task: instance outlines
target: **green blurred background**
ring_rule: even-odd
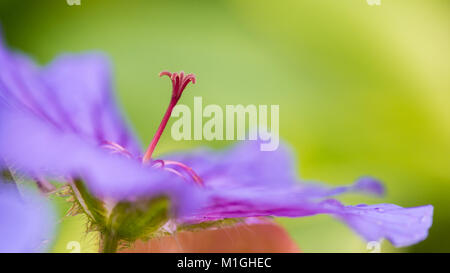
[[[392,202],[404,206],[435,205],[434,223],[427,240],[409,248],[395,249],[385,241],[380,251],[438,252],[450,250],[450,83],[449,78],[450,0],[381,0],[381,6],[369,6],[365,0],[288,0],[278,1],[248,0],[144,1],[81,0],[81,6],[68,6],[65,0],[32,1],[0,0],[0,21],[9,45],[32,56],[43,65],[60,53],[99,50],[106,52],[112,59],[118,96],[124,111],[144,144],[149,142],[162,116],[170,96],[169,81],[156,76],[162,70],[194,72],[199,84],[188,89],[181,102],[192,106],[193,96],[203,96],[203,104],[280,104],[280,136],[295,148],[302,179],[325,181],[335,185],[351,182],[360,175],[371,174],[383,180],[388,188],[388,196],[382,199],[348,196],[342,199],[351,204],[360,203]],[[365,243],[341,223],[326,215],[296,219],[279,219],[305,252],[367,252]],[[69,241],[82,241],[82,252],[96,250],[95,235],[83,236],[84,225],[82,217],[62,219],[54,251],[69,252],[66,246]],[[167,132],[156,150],[160,153],[202,145],[225,147],[229,142],[216,143],[193,141],[174,142]],[[58,201],[62,215],[68,205]]]

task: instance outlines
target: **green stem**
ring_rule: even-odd
[[[102,235],[102,244],[101,248],[103,253],[115,253],[117,252],[118,244],[119,242],[118,237],[113,234],[109,233],[107,233]]]

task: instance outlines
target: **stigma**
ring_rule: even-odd
[[[191,82],[195,85],[196,79],[194,74],[186,74],[182,71],[178,73],[173,73],[166,71],[164,71],[159,74],[161,78],[161,76],[167,76],[171,79],[172,85],[172,96],[168,107],[158,128],[142,159],[142,163],[148,163],[151,159],[155,148],[169,120],[174,107],[175,107],[179,100],[183,92],[187,85]]]

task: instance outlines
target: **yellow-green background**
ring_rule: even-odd
[[[169,81],[156,76],[163,69],[195,72],[199,84],[189,88],[182,98],[182,103],[192,104],[193,96],[203,96],[203,104],[280,104],[280,136],[292,145],[299,160],[298,165],[302,178],[329,182],[336,185],[350,182],[361,175],[370,174],[382,179],[389,189],[386,199],[365,198],[350,196],[344,198],[347,203],[369,202],[391,202],[404,206],[435,205],[434,223],[427,240],[412,247],[395,251],[425,252],[450,251],[450,97],[449,68],[450,0],[381,0],[381,6],[369,6],[365,0],[297,0],[269,1],[262,0],[144,1],[81,0],[81,6],[68,6],[65,0],[37,1],[0,0],[0,21],[9,45],[33,56],[42,65],[61,53],[100,50],[109,54],[113,62],[118,96],[125,113],[144,143],[149,143],[170,97]],[[280,220],[305,252],[367,251],[363,241],[342,224],[327,216]],[[81,240],[84,228],[80,218],[63,219],[53,251],[67,252],[66,243]],[[226,146],[230,142],[174,142],[166,132],[157,149],[158,153],[201,145]],[[82,239],[82,251],[95,251],[95,238],[90,237]],[[383,243],[381,251],[394,251],[388,243]],[[61,204],[61,213],[68,207]]]

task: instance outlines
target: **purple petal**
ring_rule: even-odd
[[[259,141],[245,141],[226,151],[216,151],[204,149],[199,149],[185,153],[180,153],[163,157],[169,159],[179,161],[191,167],[202,179],[204,183],[204,194],[210,201],[201,213],[185,221],[203,221],[216,220],[225,218],[263,216],[271,215],[276,216],[291,216],[295,217],[310,215],[312,210],[307,207],[314,205],[313,201],[349,192],[360,192],[381,195],[384,189],[380,182],[370,177],[364,177],[349,186],[332,187],[317,183],[300,183],[296,177],[295,168],[290,150],[284,145],[280,145],[280,149],[270,152],[260,151]],[[304,214],[299,214],[299,209],[304,209]]]
[[[2,42],[0,36],[0,101],[7,105],[27,110],[40,117],[62,130],[76,133],[96,143],[107,141],[118,143],[134,154],[138,154],[140,146],[119,114],[114,97],[110,74],[109,63],[106,57],[100,54],[68,55],[60,57],[47,67],[43,69],[36,67],[30,59],[23,55],[10,52]]]
[[[412,208],[404,208],[390,204],[344,206],[336,200],[328,200],[320,202],[301,198],[294,193],[274,189],[273,192],[261,190],[243,190],[240,195],[237,191],[233,193],[227,192],[223,194],[213,193],[208,206],[197,214],[184,218],[185,223],[195,223],[218,220],[228,218],[236,218],[266,216],[291,217],[302,217],[320,214],[330,214],[342,220],[346,223],[361,236],[368,241],[378,240],[385,238],[392,242],[395,246],[400,247],[411,245],[424,240],[427,236],[432,223],[433,208],[431,205]]]
[[[371,177],[362,177],[353,184],[346,186],[332,187],[319,183],[301,182],[297,179],[296,166],[294,158],[290,152],[290,148],[283,144],[275,151],[260,151],[260,141],[244,141],[225,151],[218,151],[202,148],[183,153],[179,153],[163,156],[163,158],[181,162],[191,167],[204,181],[206,186],[210,188],[217,188],[221,190],[225,188],[244,187],[264,187],[268,186],[280,188],[289,187],[296,187],[294,191],[300,190],[306,195],[311,198],[316,197],[326,197],[351,192],[355,192],[378,195],[384,195],[384,188],[381,182]]]
[[[366,176],[358,179],[352,184],[347,186],[330,187],[325,185],[321,183],[303,183],[302,188],[303,193],[311,198],[316,197],[320,198],[333,196],[346,193],[359,193],[370,194],[378,196],[384,195],[385,189],[382,183],[376,179],[371,177]]]
[[[202,149],[192,150],[188,152],[163,156],[164,159],[179,161],[191,167],[204,181],[206,186],[212,188],[255,186],[266,186],[281,187],[292,186],[298,181],[295,169],[295,162],[289,148],[282,144],[276,151],[270,152],[260,152],[260,141],[246,141],[237,144],[231,149],[223,151],[216,151],[209,149]]]
[[[378,180],[374,178],[367,176],[359,178],[354,186],[354,191],[363,192],[377,195],[381,196],[385,194],[385,189],[382,183]]]
[[[75,126],[77,132],[92,139],[96,139],[100,144],[103,140],[117,143],[126,148],[135,155],[139,154],[140,150],[140,146],[124,121],[121,116],[116,103],[113,92],[112,81],[109,61],[104,55],[97,53],[77,55],[64,55],[59,57],[41,72],[41,78],[46,85],[57,99],[59,108],[63,109],[66,114],[66,119]]]
[[[6,186],[0,182],[0,252],[37,252],[45,250],[56,223],[53,212],[48,203],[38,196],[28,193],[20,196],[16,190]]]
[[[130,159],[120,155],[111,154],[106,150],[82,139],[71,133],[62,132],[41,120],[24,112],[5,108],[0,110],[0,155],[21,172],[33,177],[42,175],[54,177],[64,181],[69,178],[80,177],[86,181],[88,186],[93,193],[100,197],[118,200],[131,200],[142,197],[148,198],[159,195],[166,195],[171,197],[177,213],[181,215],[190,212],[198,206],[202,199],[198,193],[198,187],[166,171],[142,165],[139,161]]]
[[[291,158],[287,148],[283,147],[280,151],[266,152],[260,152],[256,142],[245,142],[226,152],[218,152],[203,150],[198,150],[188,154],[179,154],[167,157],[182,162],[192,167],[203,179],[205,186],[204,193],[208,198],[207,205],[198,213],[185,218],[184,222],[191,223],[219,220],[226,218],[236,218],[266,216],[295,217],[301,217],[324,213],[333,215],[343,220],[359,234],[367,240],[377,240],[385,237],[398,247],[412,244],[425,239],[432,220],[432,206],[427,206],[415,208],[403,208],[393,205],[357,206],[343,206],[339,202],[330,200],[323,202],[324,198],[350,192],[359,192],[380,195],[384,194],[384,188],[380,182],[370,177],[362,177],[353,184],[348,186],[332,187],[315,183],[296,183]]]
[[[350,206],[345,206],[334,200],[330,200],[322,203],[328,213],[331,213],[346,223],[360,235],[368,241],[377,241],[383,238],[388,239],[391,243],[397,247],[402,247],[412,245],[425,239],[428,235],[428,231],[432,224],[433,210],[433,206],[430,205],[410,208],[403,208],[399,206],[391,204],[364,205]]]

